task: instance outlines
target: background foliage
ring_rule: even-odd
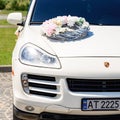
[[[12,61],[12,52],[16,43],[17,36],[14,34],[17,28],[17,26],[14,26],[7,23],[6,18],[3,17],[3,16],[6,16],[7,17],[8,14],[14,11],[19,11],[23,13],[23,16],[27,16],[26,15],[28,8],[30,0],[0,0],[0,17],[1,15],[0,20],[0,65],[11,65]],[[2,20],[2,16],[3,18]]]
[[[30,0],[0,0],[0,10],[4,9],[9,10],[27,10],[29,5]]]

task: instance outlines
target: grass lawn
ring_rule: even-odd
[[[12,25],[8,23],[7,20],[0,20],[0,25]]]
[[[10,65],[11,64],[11,60],[12,52],[16,42],[15,43],[16,37],[14,34],[14,33],[16,29],[17,28],[0,28],[0,65]]]
[[[14,11],[10,10],[2,10],[1,9],[0,14],[8,14]]]
[[[19,11],[7,10],[2,10],[1,9],[0,14],[4,14],[8,15],[9,13],[16,12],[20,12],[24,15],[22,16],[26,16],[27,15],[27,11]]]

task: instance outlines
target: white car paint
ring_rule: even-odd
[[[13,83],[14,105],[20,110],[26,112],[38,114],[45,112],[59,113],[71,115],[107,115],[120,114],[120,111],[81,111],[81,100],[84,98],[120,98],[120,92],[71,92],[68,88],[66,78],[70,78],[93,79],[108,79],[106,80],[115,79],[119,79],[120,77],[120,35],[119,30],[120,32],[120,26],[104,26],[90,25],[90,30],[89,34],[87,38],[81,40],[65,42],[55,41],[49,39],[45,37],[40,35],[40,26],[30,26],[29,23],[31,15],[35,0],[33,0],[23,31],[21,32],[13,52],[12,64],[12,68],[14,72],[13,77],[12,75]],[[23,73],[41,76],[50,76],[55,77],[56,80],[54,84],[55,85],[57,86],[57,90],[54,92],[58,95],[52,98],[52,97],[41,96],[35,95],[31,95],[24,92],[21,82],[21,75]],[[24,64],[19,60],[20,52],[21,48],[28,43],[39,47],[51,54],[57,56],[59,60],[61,68],[49,68],[37,66],[28,65]],[[35,109],[32,111],[26,110],[26,106],[31,106]],[[107,68],[104,64],[105,62],[109,62],[109,67]],[[52,84],[54,83],[46,83],[48,84]],[[47,92],[53,92],[52,90]]]

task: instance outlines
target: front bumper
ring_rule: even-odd
[[[98,114],[98,116],[94,115],[95,116],[90,115],[92,116],[84,115],[73,115],[59,114],[44,112],[40,114],[32,114],[25,112],[22,111],[18,109],[14,106],[13,111],[14,115],[18,118],[28,120],[78,120],[80,119],[89,120],[93,119],[91,120],[97,120],[95,119],[99,120],[103,120],[107,119],[112,120],[118,120],[120,119],[120,115],[103,115],[99,116]]]
[[[13,117],[15,117],[14,120],[16,118],[28,120],[39,120],[39,115],[37,114],[33,114],[25,112],[22,111],[18,109],[14,106],[13,107]]]

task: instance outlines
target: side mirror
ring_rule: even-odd
[[[15,25],[22,23],[22,13],[18,12],[14,13],[10,13],[7,18],[8,23]]]

